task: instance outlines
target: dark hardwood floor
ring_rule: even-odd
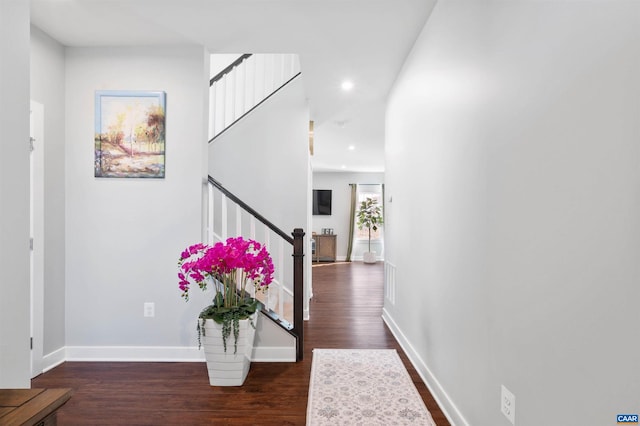
[[[243,387],[209,387],[205,363],[67,362],[32,380],[32,388],[70,387],[74,389],[74,396],[58,412],[59,426],[77,425],[304,425],[313,348],[396,348],[417,388],[438,426],[449,424],[426,387],[381,319],[381,310],[383,302],[383,264],[369,265],[355,262],[350,264],[323,264],[313,268],[314,296],[310,305],[310,320],[305,323],[305,337],[304,360],[298,363],[253,363]]]

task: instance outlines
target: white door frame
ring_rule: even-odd
[[[30,180],[30,225],[32,242],[30,279],[31,285],[31,335],[32,339],[31,362],[31,378],[43,373],[43,346],[44,324],[44,105],[32,100],[30,104],[31,110],[30,130],[33,146],[30,163],[31,167]]]

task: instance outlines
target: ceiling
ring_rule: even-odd
[[[31,22],[65,46],[114,46],[205,45],[211,53],[299,53],[304,82],[309,101],[310,117],[315,123],[313,171],[342,171],[379,172],[384,170],[384,116],[386,97],[405,58],[426,21],[436,0],[31,0]],[[347,93],[339,87],[345,78],[354,82],[354,88]]]

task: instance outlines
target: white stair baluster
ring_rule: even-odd
[[[223,194],[222,193],[221,206],[221,240],[225,242],[228,237],[227,229],[228,223],[227,216],[227,197]]]
[[[234,95],[234,87],[235,75],[232,71],[224,77],[226,82],[225,99],[225,128],[232,124],[234,119],[233,103]]]
[[[265,63],[264,86],[264,92],[262,98],[266,98],[273,90],[273,58],[265,56]]]
[[[287,68],[289,77],[290,76],[292,76],[296,74],[295,69],[295,60],[294,55],[288,55],[288,68]]]
[[[247,73],[246,77],[248,90],[245,96],[246,102],[246,106],[247,110],[251,109],[255,104],[256,83],[255,79],[256,71],[256,60],[255,55],[249,58],[250,62],[247,67]]]
[[[261,99],[263,99],[265,91],[264,82],[265,74],[264,59],[264,55],[256,55],[256,68],[254,76],[255,86],[254,97],[254,105],[260,102]]]
[[[296,74],[301,71],[300,66],[299,58],[297,55],[293,55],[293,60],[294,66],[292,74],[291,74],[292,76]]]
[[[271,253],[270,231],[268,227],[264,225],[264,239],[263,244],[268,252]],[[271,293],[272,293],[270,289],[271,287],[274,283],[272,283],[268,288],[267,292],[267,296],[265,299],[265,304],[267,308],[268,309],[272,309],[273,304],[271,300]],[[274,274],[274,280],[275,278],[275,272]]]
[[[242,210],[240,206],[236,204],[236,236],[242,236]]]
[[[230,95],[230,100],[231,124],[239,117],[236,113],[236,100],[238,92],[238,86],[237,82],[238,80],[237,65],[230,74],[232,79],[233,79],[232,92]]]
[[[208,204],[207,227],[207,244],[213,244],[214,240],[214,226],[215,222],[214,199],[214,188],[210,181],[207,185],[208,199]]]
[[[247,85],[246,82],[246,73],[247,65],[246,67],[246,61],[238,65],[237,70],[238,76],[237,81],[240,83],[236,85],[236,116],[240,117],[246,112],[245,105],[245,93]]]
[[[221,85],[219,90],[220,96],[219,94],[220,102],[221,106],[220,107],[221,115],[220,113],[221,121],[221,125],[219,128],[219,133],[226,128],[226,117],[227,113],[226,108],[226,95],[228,80],[227,75],[220,80]]]
[[[279,56],[279,72],[280,70],[279,77],[279,82],[276,87],[280,87],[283,83],[284,84],[286,80],[285,77],[285,67],[286,55],[282,54],[280,55]]]
[[[278,264],[278,280],[280,284],[278,290],[278,315],[284,318],[284,295],[285,297],[284,288],[284,240],[279,238],[279,246],[278,255],[279,259]]]
[[[252,214],[250,217],[250,238],[254,240],[256,240],[256,220],[254,216]]]
[[[216,105],[216,87],[215,83],[210,86],[209,95],[209,126],[208,139],[211,140],[215,135],[215,127]]]

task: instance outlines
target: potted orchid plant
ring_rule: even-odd
[[[201,346],[201,335],[205,336],[205,320],[210,319],[222,325],[222,337],[225,354],[227,350],[227,341],[233,329],[235,353],[237,349],[240,320],[248,319],[254,329],[252,317],[258,306],[258,301],[250,294],[248,286],[253,285],[256,291],[266,291],[273,279],[274,268],[272,259],[265,246],[251,239],[247,240],[237,237],[213,245],[199,244],[192,245],[182,252],[179,261],[178,284],[185,302],[189,300],[190,285],[195,282],[203,292],[211,285],[216,289],[212,304],[203,309],[199,316],[198,327],[198,341]]]

